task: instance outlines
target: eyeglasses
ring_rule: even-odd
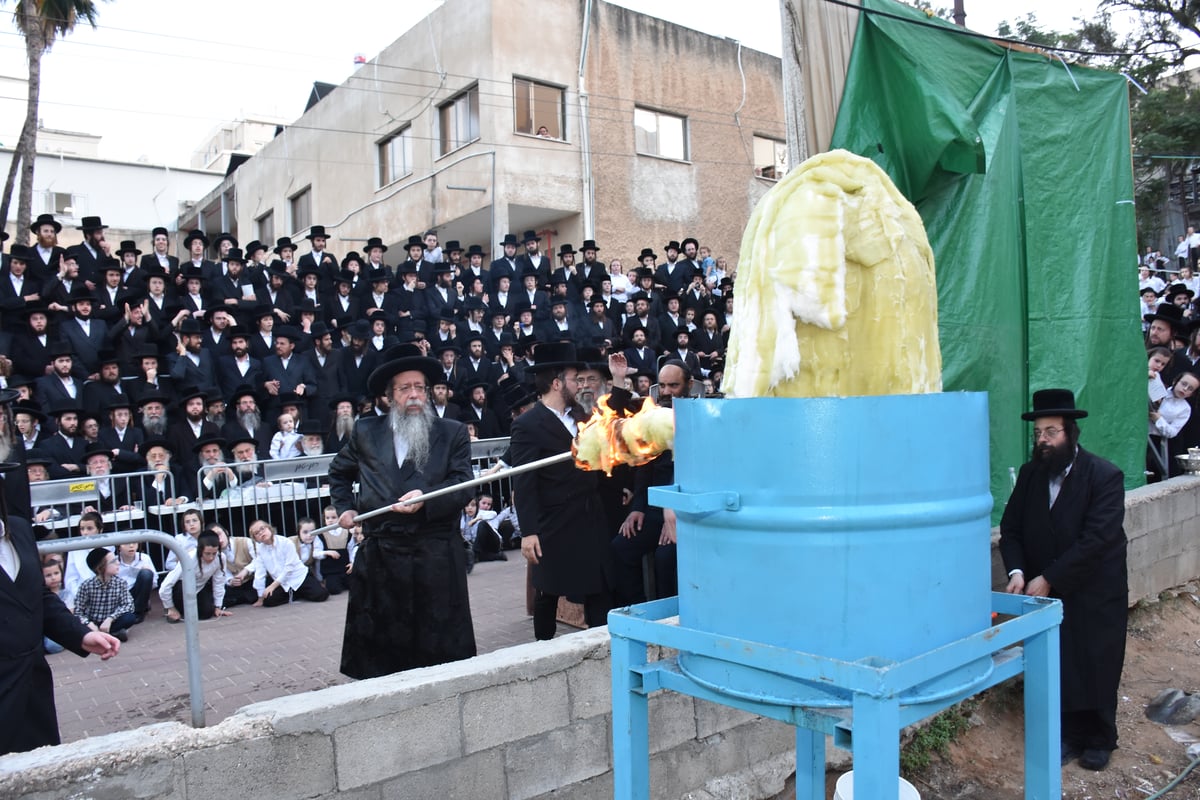
[[[395,390],[402,394],[417,393],[423,394],[428,390],[428,386],[425,384],[405,384],[395,388]]]
[[[1033,434],[1033,440],[1036,442],[1043,438],[1047,440],[1054,440],[1059,434],[1063,432],[1062,428],[1050,427],[1052,428],[1038,429],[1034,429]]]

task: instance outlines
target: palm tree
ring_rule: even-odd
[[[80,19],[95,27],[97,11],[96,3],[91,0],[17,0],[13,14],[15,24],[24,37],[28,63],[28,82],[27,115],[14,152],[0,205],[0,224],[6,223],[18,165],[21,169],[18,211],[16,225],[18,237],[27,237],[27,231],[31,218],[32,193],[40,88],[40,65],[42,56],[49,51],[57,38],[71,32]]]

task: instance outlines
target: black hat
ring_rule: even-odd
[[[353,407],[357,408],[358,404],[358,398],[354,395],[347,393],[342,393],[332,398],[328,403],[328,408],[332,411],[336,411],[337,406],[343,402],[349,402]]]
[[[222,232],[214,239],[212,245],[218,247],[223,241],[227,241],[231,243],[231,248],[237,248],[239,245],[237,238],[228,232]]]
[[[669,242],[664,246],[664,250],[669,250],[673,249],[679,251],[682,249],[678,241],[673,240]]]
[[[608,379],[612,378],[607,362],[599,347],[592,347],[582,347],[577,350],[578,357],[584,361],[588,369],[596,370],[605,375]]]
[[[185,407],[190,400],[198,397],[202,399],[207,403],[207,392],[197,387],[187,387],[181,393],[177,401],[178,406]]]
[[[83,459],[85,463],[90,458],[95,455],[103,455],[111,461],[113,457],[111,449],[105,446],[102,442],[96,441],[86,446]]]
[[[368,321],[372,323],[376,321],[383,321],[388,324],[391,320],[391,315],[386,311],[382,309],[375,309],[368,317]]]
[[[265,317],[273,317],[275,311],[274,307],[268,304],[263,304],[255,307],[252,312],[252,317],[256,322]]]
[[[174,449],[170,442],[165,437],[149,437],[143,441],[139,448],[140,454],[147,454],[151,448],[160,447],[174,454]]]
[[[169,236],[170,234],[167,228],[159,226],[152,229],[151,235],[152,239],[158,235]]]
[[[599,251],[600,249],[594,239],[585,239],[580,249],[582,251],[592,250]]]
[[[73,347],[69,342],[61,341],[56,342],[51,342],[47,347],[47,357],[51,360],[65,356],[73,356]]]
[[[452,340],[441,343],[434,348],[434,352],[440,355],[442,352],[452,351],[457,355],[461,356],[461,349]]]
[[[474,295],[469,295],[464,302],[464,311],[485,310],[486,307],[481,298]]]
[[[380,237],[370,237],[368,240],[364,250],[368,252],[374,248],[381,248],[381,252],[387,252],[388,249]]]
[[[1035,391],[1032,400],[1033,411],[1021,414],[1022,419],[1028,421],[1041,417],[1058,416],[1068,419],[1079,419],[1088,416],[1088,411],[1076,408],[1074,396],[1072,390],[1055,388]]]
[[[371,283],[390,281],[390,276],[387,269],[381,265],[382,266],[368,270],[365,276],[366,280]]]
[[[310,338],[314,339],[318,339],[326,335],[330,335],[334,332],[326,326],[324,322],[320,321],[314,321],[310,327],[309,334]],[[308,309],[301,307],[300,310],[303,311]]]
[[[81,219],[81,223],[76,229],[86,232],[90,231],[107,229],[108,226],[104,225],[99,216],[85,216]]]
[[[12,404],[12,412],[14,415],[23,413],[29,415],[35,419],[40,423],[45,423],[48,417],[34,404],[24,401],[19,401]]]
[[[251,240],[244,249],[244,254],[247,259],[252,259],[256,253],[267,250],[269,248],[259,240]]]
[[[464,248],[460,244],[458,240],[449,240],[443,247],[443,249],[446,253],[463,252]]]
[[[14,402],[20,397],[20,393],[14,389],[7,388],[3,389],[0,389],[0,406],[6,405]]]
[[[205,401],[206,407],[218,403],[225,405],[225,400],[218,388],[213,388],[205,393]]]
[[[464,388],[464,392],[469,395],[477,388],[482,388],[486,391],[490,391],[492,387],[491,383],[485,380],[476,380],[467,384]]]
[[[159,391],[152,391],[142,395],[137,400],[137,404],[138,408],[144,408],[144,406],[152,402],[157,402],[166,406],[170,400],[169,396]]]
[[[310,274],[319,276],[321,273],[317,265],[312,263],[305,263],[298,268],[297,277],[302,279],[306,275]]]
[[[237,262],[245,265],[246,260],[241,249],[234,246],[228,252],[225,257],[225,262]]]
[[[558,254],[561,258],[562,255],[569,254],[574,255],[577,251],[574,250],[571,244],[567,243],[560,245]]]
[[[511,233],[507,233],[499,244],[502,247],[509,244],[514,245],[514,246],[520,243],[515,234]]]
[[[570,368],[583,369],[587,366],[577,355],[574,344],[570,342],[548,342],[538,345],[535,355],[536,361],[534,365],[527,367],[527,371],[536,373],[537,372]]]
[[[111,554],[109,550],[103,547],[97,547],[88,552],[86,559],[87,566],[90,571],[95,572],[105,561]]]
[[[26,245],[16,244],[11,247],[9,255],[10,259],[18,260],[27,263],[34,257],[34,250]]]
[[[1138,296],[1140,297],[1148,292],[1156,297],[1158,296],[1158,292],[1154,288],[1152,285],[1147,285],[1139,289]],[[15,246],[13,249],[15,250]]]
[[[202,268],[190,263],[185,265],[181,271],[181,276],[185,281],[194,279],[196,280],[205,281],[206,279]]]
[[[501,393],[504,404],[512,410],[536,402],[536,396],[527,386],[516,380],[507,380],[501,383]]]
[[[269,277],[276,277],[289,278],[292,276],[288,271],[286,263],[280,259],[275,259],[270,262],[267,271]]]
[[[201,241],[206,248],[209,246],[209,240],[202,230],[193,230],[188,233],[184,240],[184,247],[190,247],[191,242],[195,240]]]
[[[309,234],[305,237],[307,240],[311,240],[316,237],[329,238],[323,225],[311,225]]]
[[[125,240],[120,243],[120,247],[114,252],[118,257],[122,256],[126,253],[132,253],[135,255],[140,255],[143,253],[136,246],[136,242],[133,240]]]
[[[345,328],[352,339],[360,339],[365,340],[371,338],[371,333],[369,324],[364,319],[357,319]]]
[[[152,277],[158,277],[165,280],[169,278],[170,274],[168,270],[156,261],[141,268],[144,276],[147,280]]]
[[[230,440],[225,443],[225,446],[231,451],[240,444],[247,443],[253,445],[257,450],[258,444],[258,440],[253,436],[243,433]]]
[[[342,284],[342,283],[353,286],[356,277],[355,274],[347,269],[342,269],[334,278],[333,282],[336,284]]]
[[[243,338],[249,340],[250,336],[250,333],[247,328],[241,325],[235,325],[227,328],[225,332],[228,339],[230,341],[235,338]]]
[[[360,264],[360,269],[363,262],[363,257],[356,251],[349,251],[343,258],[340,265],[343,270],[345,270],[350,262],[354,262]]]
[[[1165,302],[1159,304],[1155,312],[1143,316],[1144,321],[1148,322],[1152,322],[1156,320],[1161,320],[1169,324],[1176,329],[1182,329],[1186,324],[1183,314],[1183,309],[1170,303]]]
[[[537,235],[536,231],[532,230],[528,230],[523,233],[522,239],[522,243],[527,243],[531,241],[540,241],[541,237]]]
[[[657,256],[655,252],[650,248],[643,248],[637,259],[639,263],[644,259],[648,257],[656,260]]]
[[[564,297],[560,296],[556,296],[551,298],[549,305],[552,307],[560,305],[566,306],[568,304],[568,300]]]
[[[62,255],[62,260],[78,261],[81,255],[87,253],[87,249],[81,244],[67,247]]]
[[[111,411],[121,409],[131,409],[131,403],[129,399],[126,395],[122,394],[114,398],[107,403],[105,407],[107,411]]]
[[[1167,287],[1162,296],[1165,301],[1169,302],[1173,302],[1173,298],[1181,294],[1186,294],[1190,300],[1195,297],[1195,292],[1183,283],[1176,283]]]
[[[228,405],[232,406],[236,406],[241,397],[250,396],[258,403],[260,398],[255,389],[248,384],[241,384],[232,392],[228,401]]]
[[[412,235],[409,236],[405,246],[405,250],[415,247],[420,247],[423,251],[425,247],[423,239],[420,235]]]
[[[25,462],[27,466],[40,464],[46,466],[52,465],[56,462],[40,448],[35,447],[26,451],[25,458]]]
[[[443,374],[437,361],[424,355],[418,346],[410,344],[402,344],[388,350],[389,355],[395,356],[378,367],[370,374],[368,381],[368,390],[371,397],[386,394],[387,385],[395,375],[405,371],[414,370],[419,371],[431,382]]]
[[[193,446],[193,452],[198,453],[204,447],[213,443],[217,444],[224,450],[227,445],[226,439],[216,434],[208,434],[200,438]]]
[[[192,317],[188,317],[181,321],[178,331],[180,335],[202,335],[203,329],[197,321]]]
[[[301,436],[317,435],[323,437],[327,432],[318,420],[310,419],[300,423],[296,430]]]
[[[112,271],[121,272],[125,271],[123,265],[119,259],[111,256],[101,258],[100,271],[104,273]],[[140,253],[140,251],[135,250],[132,252]]]
[[[471,244],[467,251],[468,258],[472,256],[477,255],[483,256],[484,252],[481,246],[477,244]]]
[[[292,326],[280,326],[274,330],[274,339],[285,338],[290,342],[294,344],[300,341],[301,337],[299,330]]]
[[[84,284],[80,283],[73,287],[68,296],[68,303],[72,305],[78,302],[85,301],[90,302],[94,302],[94,297]]]
[[[289,237],[284,236],[277,239],[276,245],[272,252],[279,255],[284,248],[289,248],[295,250],[296,246]]]
[[[56,402],[50,409],[50,415],[56,417],[60,416],[67,413],[73,413],[80,414],[83,410],[79,403],[68,398],[66,398]]]
[[[30,226],[30,231],[36,234],[41,226],[48,224],[54,227],[56,233],[61,232],[62,226],[54,217],[52,214],[46,213],[38,216]]]
[[[681,241],[681,250],[685,249],[687,244],[690,243],[694,244],[699,249],[699,241],[692,237],[688,237]]]

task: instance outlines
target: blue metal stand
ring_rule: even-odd
[[[677,597],[615,610],[608,617],[611,640],[614,797],[618,800],[650,800],[648,695],[661,688],[779,720],[796,727],[797,760],[796,787],[798,800],[825,799],[825,736],[832,736],[835,745],[854,752],[856,797],[870,799],[898,797],[899,733],[905,727],[1014,676],[1025,672],[1025,800],[1058,800],[1061,796],[1058,627],[1063,616],[1060,602],[994,592],[993,611],[1011,618],[975,634],[901,662],[873,659],[849,662],[685,628],[667,620],[679,614]],[[813,687],[822,695],[835,695],[842,701],[838,707],[787,705],[722,692],[698,683],[680,669],[678,658],[648,662],[647,647],[650,643],[715,659]],[[922,694],[921,687],[968,664],[990,657],[993,667],[985,677],[961,689]]]

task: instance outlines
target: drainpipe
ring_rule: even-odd
[[[582,23],[582,29],[578,78],[578,90],[580,113],[580,135],[583,201],[582,207],[583,231],[582,238],[595,239],[594,225],[594,186],[592,178],[592,170],[590,146],[589,105],[585,74],[592,9],[592,0],[586,0]]]

